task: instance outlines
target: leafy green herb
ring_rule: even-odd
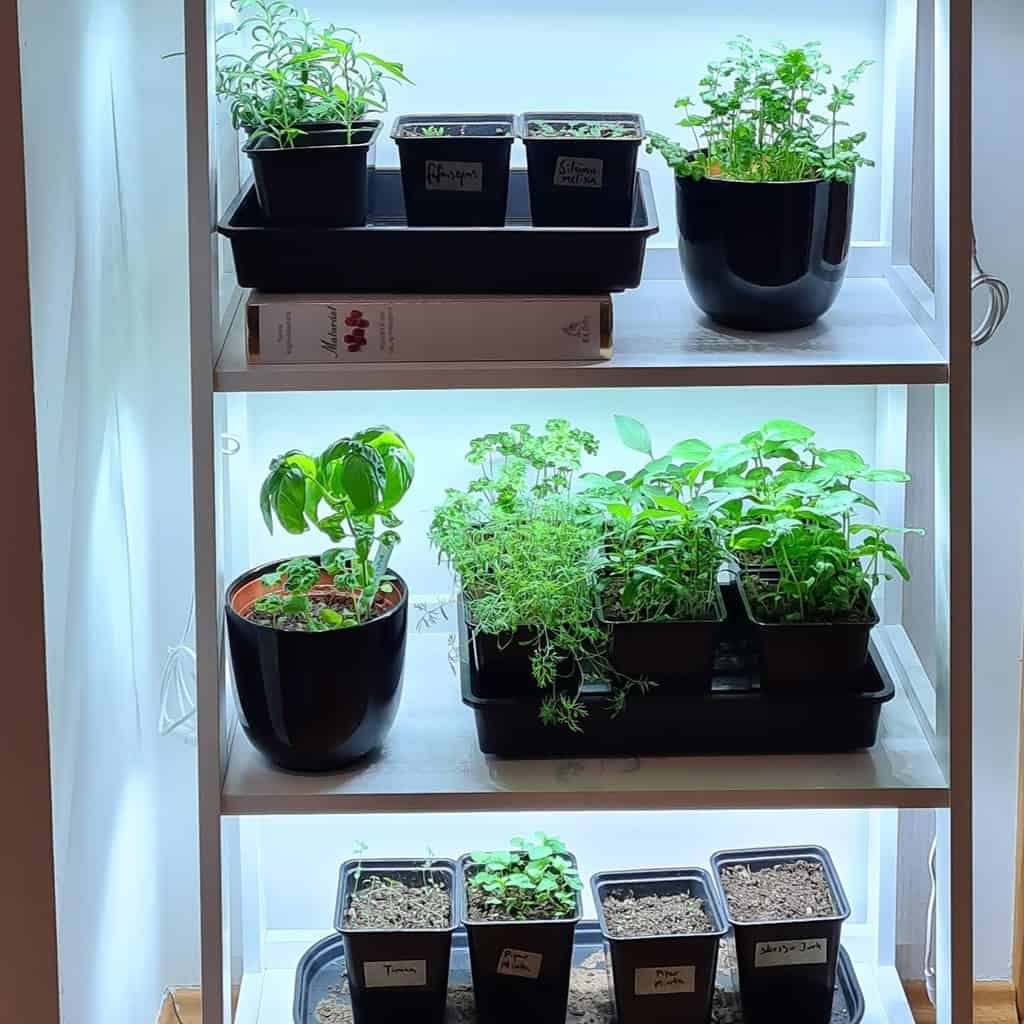
[[[578,893],[583,889],[578,873],[567,856],[564,842],[538,831],[531,840],[512,839],[510,851],[480,852],[472,854],[465,881],[470,898],[471,909],[485,919],[522,921],[572,918],[578,911]]]
[[[402,65],[361,49],[359,33],[331,25],[320,29],[307,13],[282,0],[231,0],[232,7],[241,17],[236,27],[219,38],[216,68],[216,94],[229,103],[234,127],[248,129],[252,144],[269,137],[278,147],[292,147],[304,133],[303,124],[340,123],[350,144],[356,122],[371,112],[387,110],[387,85],[409,81]],[[236,43],[238,52],[227,48]]]
[[[261,512],[271,534],[276,520],[288,533],[299,535],[316,528],[335,545],[322,553],[319,566],[307,559],[292,560],[279,568],[279,577],[267,585],[283,585],[285,602],[307,594],[315,586],[321,569],[331,577],[336,591],[351,597],[351,607],[340,611],[307,628],[344,628],[364,623],[374,616],[374,602],[379,594],[392,594],[394,577],[387,572],[391,555],[400,538],[395,529],[401,525],[394,511],[412,484],[415,464],[413,454],[398,434],[385,426],[371,428],[332,443],[318,458],[293,450],[273,460],[260,493]],[[296,605],[290,610],[270,604],[256,610],[280,615],[309,613]]]
[[[733,444],[712,451],[709,464],[717,483],[736,497],[721,507],[720,514],[729,533],[729,546],[743,564],[754,554],[762,572],[745,577],[745,588],[756,615],[764,622],[796,622],[869,621],[872,591],[894,573],[906,580],[910,574],[889,537],[901,533],[920,533],[857,520],[865,512],[877,512],[877,504],[859,488],[861,482],[906,484],[911,479],[903,470],[871,468],[857,452],[846,449],[827,449],[815,444],[813,429],[789,420],[772,420]]]
[[[641,422],[628,417],[614,417],[619,437],[628,448],[648,456],[650,461],[630,477],[618,470],[603,476],[585,475],[586,495],[602,513],[605,561],[599,581],[606,618],[623,621],[698,621],[714,617],[717,611],[717,576],[726,554],[714,513],[719,505],[732,495],[705,489],[704,473],[710,446],[696,438],[678,444],[665,456],[654,459],[649,431]]]
[[[758,48],[746,35],[729,42],[730,56],[709,65],[707,73],[700,81],[699,104],[690,97],[680,98],[675,105],[685,113],[678,125],[693,132],[692,150],[654,132],[649,136],[648,151],[659,151],[678,176],[699,180],[708,177],[764,182],[782,182],[819,179],[851,182],[858,167],[874,165],[859,152],[867,133],[841,134],[849,126],[841,114],[855,103],[854,87],[873,62],[863,60],[830,84],[831,68],[824,60],[818,43],[792,48],[780,44],[770,48]]]

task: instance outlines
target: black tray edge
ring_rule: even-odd
[[[306,996],[311,976],[325,963],[343,955],[343,937],[338,934],[331,934],[318,941],[303,954],[296,969],[293,1003],[293,1024],[305,1024],[308,1011]],[[842,992],[850,1015],[848,1024],[861,1024],[866,1010],[865,1000],[850,957],[846,949],[840,946],[837,973],[837,982]],[[575,933],[578,945],[603,946],[603,938],[597,921],[585,921],[577,925]],[[465,928],[458,928],[453,937],[453,948],[463,949],[469,946]]]

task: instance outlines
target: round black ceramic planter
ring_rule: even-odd
[[[361,226],[366,223],[368,210],[368,164],[370,153],[380,129],[379,121],[354,127],[350,141],[348,132],[324,125],[296,138],[292,147],[279,147],[272,139],[264,137],[248,144],[244,149],[252,162],[257,195],[266,221],[280,225],[333,226]]]
[[[744,182],[708,178],[698,181],[677,176],[676,185],[679,248],[684,278],[695,303],[714,321],[737,329],[763,331],[794,329],[808,325],[828,311],[839,293],[846,271],[852,223],[854,188],[852,184],[824,181],[776,183]]]
[[[293,771],[334,771],[378,749],[390,730],[400,703],[407,631],[408,589],[403,580],[395,578],[402,597],[386,614],[357,627],[314,633],[278,630],[251,622],[241,614],[261,592],[259,578],[275,569],[279,563],[273,562],[245,573],[228,588],[226,613],[232,665],[242,727],[253,745],[278,766]]]

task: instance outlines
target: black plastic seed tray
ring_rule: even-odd
[[[320,941],[308,950],[298,965],[293,1006],[293,1024],[339,1024],[352,1021],[342,937],[334,934]],[[576,930],[574,966],[567,1019],[572,1024],[614,1024],[614,1013],[610,982],[600,930],[595,922],[583,922]],[[471,989],[472,984],[466,933],[460,928],[453,939],[446,1024],[487,1024],[476,1020]],[[711,1024],[744,1024],[735,967],[735,956],[731,940],[724,939],[721,948]],[[863,995],[846,950],[840,950],[832,1024],[858,1024],[864,1017],[865,1007]],[[357,1024],[379,1024],[375,1020]]]
[[[540,723],[538,695],[491,698],[477,695],[461,601],[458,620],[462,700],[474,713],[481,752],[510,758],[519,757],[835,753],[870,748],[876,743],[882,706],[895,697],[895,687],[882,665],[871,656],[858,685],[847,689],[761,691],[758,679],[757,656],[742,614],[726,592],[728,616],[720,634],[710,694],[673,694],[653,689],[646,694],[631,694],[624,710],[615,717],[608,708],[609,685],[602,681],[585,681],[580,695],[589,712],[580,733]]]
[[[401,172],[392,168],[372,173],[367,226],[346,228],[270,226],[263,218],[253,185],[244,186],[217,228],[231,242],[239,285],[272,293],[331,292],[540,294],[620,292],[637,286],[641,278],[647,239],[659,230],[649,173],[639,170],[631,225],[624,227],[533,227],[526,170],[511,171],[506,225],[497,227],[411,227],[406,224]]]

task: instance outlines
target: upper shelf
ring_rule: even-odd
[[[244,315],[236,314],[215,367],[215,390],[223,392],[452,389],[894,384],[936,384],[948,381],[948,363],[882,278],[852,278],[847,281],[834,308],[818,324],[798,330],[763,335],[717,327],[700,313],[680,280],[647,281],[637,290],[615,296],[613,358],[598,362],[434,362],[345,365],[247,365],[245,356]]]
[[[277,771],[254,749],[240,728],[236,729],[222,792],[222,812],[227,815],[392,812],[750,808],[932,807],[949,805],[946,781],[903,689],[883,711],[878,742],[871,751],[813,755],[502,760],[479,752],[472,711],[462,705],[448,662],[448,637],[435,634],[410,637],[402,708],[383,751],[343,772],[321,775],[297,775]]]

